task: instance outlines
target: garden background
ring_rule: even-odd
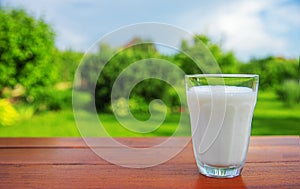
[[[70,49],[66,50],[60,50],[55,45],[56,34],[52,27],[41,18],[35,18],[23,9],[7,8],[0,7],[0,137],[58,137],[62,136],[73,137],[80,136],[75,123],[72,108],[72,90],[74,75],[85,53]],[[181,49],[197,56],[202,43],[207,46],[218,63],[223,73],[251,73],[260,75],[260,81],[258,99],[254,114],[252,129],[252,135],[299,135],[300,111],[300,70],[298,58],[287,58],[275,55],[258,58],[254,57],[250,60],[245,62],[238,59],[233,51],[225,51],[222,47],[222,43],[213,41],[207,34],[194,34],[193,44],[189,44],[184,39],[181,43]],[[180,118],[181,109],[178,97],[173,88],[165,83],[154,79],[146,80],[137,85],[132,92],[129,102],[132,113],[140,120],[146,120],[150,115],[148,111],[149,102],[157,98],[162,99],[168,106],[166,120],[160,128],[153,132],[145,134],[133,133],[122,127],[111,112],[110,95],[112,84],[123,68],[138,60],[149,58],[155,58],[168,60],[178,66],[188,74],[201,73],[201,71],[193,61],[183,53],[165,54],[161,52],[151,43],[151,39],[143,39],[137,36],[120,47],[114,48],[108,45],[102,44],[98,53],[94,58],[101,62],[110,52],[121,51],[113,57],[105,67],[98,81],[95,92],[96,98],[96,106],[104,126],[112,136],[171,136]],[[91,102],[90,95],[82,94],[81,101],[84,106]],[[123,48],[134,41],[141,41],[140,45],[119,51]],[[122,98],[118,103],[122,104]]]

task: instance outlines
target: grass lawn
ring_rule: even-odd
[[[300,104],[298,104],[293,107],[288,107],[282,102],[277,100],[276,95],[270,91],[266,92],[260,92],[258,98],[257,104],[255,109],[253,121],[252,126],[252,135],[300,135]]]
[[[277,100],[275,95],[271,92],[260,92],[254,115],[252,127],[252,135],[300,135],[300,105],[291,108],[287,107],[281,102]],[[30,119],[24,119],[13,126],[7,127],[0,126],[0,137],[78,137],[80,134],[75,123],[72,110],[70,109],[57,112],[48,112],[35,115]],[[141,134],[131,132],[120,125],[113,115],[109,114],[101,114],[100,119],[110,136],[170,136],[174,131],[178,123],[179,117],[178,115],[169,115],[161,126],[153,132]],[[189,135],[189,125],[188,125],[178,132],[184,136]],[[85,126],[89,127],[89,122],[87,121]]]

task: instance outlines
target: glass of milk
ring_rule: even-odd
[[[249,143],[253,113],[257,98],[259,76],[247,74],[199,74],[197,75],[186,75],[185,79],[187,100],[190,116],[193,148],[198,168],[200,173],[209,177],[230,178],[240,175],[244,165]]]

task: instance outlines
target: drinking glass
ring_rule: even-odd
[[[209,177],[230,178],[240,175],[245,163],[246,155],[248,150],[253,113],[257,98],[259,76],[248,74],[199,74],[195,75],[186,75],[185,78],[187,101],[190,115],[193,148],[198,168],[200,173]]]

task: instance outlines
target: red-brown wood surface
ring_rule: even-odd
[[[163,164],[154,167],[139,169],[125,168],[114,165],[100,158],[92,152],[80,138],[0,138],[0,188],[300,188],[300,140],[298,136],[278,137],[252,137],[251,140],[246,164],[241,176],[231,179],[217,179],[205,177],[198,173],[193,154],[192,147],[190,143],[175,157]],[[167,138],[117,138],[118,141],[129,146],[139,148],[152,146],[158,144]],[[93,147],[102,148],[118,148],[114,146],[102,146],[106,143],[107,139],[94,139],[96,144],[100,140],[102,145]],[[112,158],[121,155],[116,153],[112,154]]]

